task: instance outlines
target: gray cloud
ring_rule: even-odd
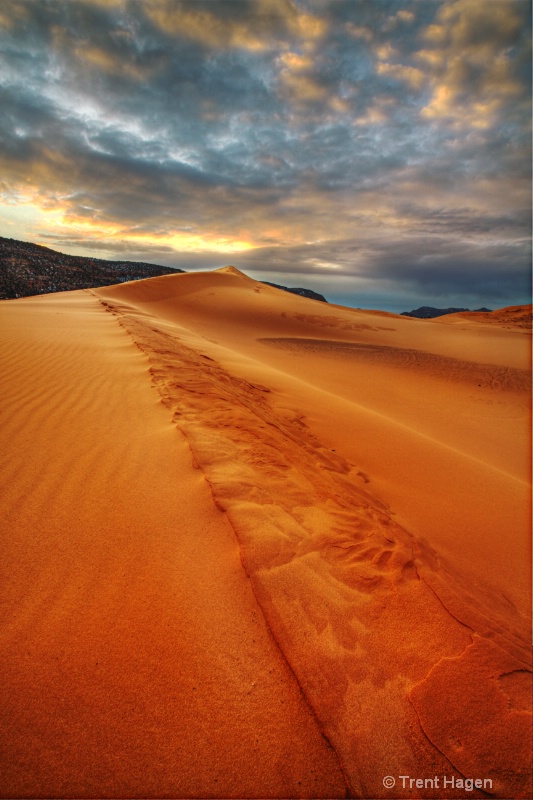
[[[523,296],[530,234],[529,3],[515,0],[442,0],[438,2],[347,0],[317,3],[294,0],[239,0],[235,2],[120,2],[8,0],[2,8],[5,24],[0,39],[0,102],[0,159],[3,174],[2,195],[12,208],[16,197],[28,191],[35,205],[64,212],[64,230],[27,232],[75,251],[91,248],[149,261],[151,252],[167,265],[198,268],[234,263],[257,272],[320,277],[327,274],[340,287],[353,280],[419,294],[484,290],[487,298]],[[215,248],[217,238],[250,242],[256,248],[230,257]],[[179,234],[194,234],[211,242],[209,250],[180,250]],[[121,232],[102,239],[101,228],[119,226]],[[94,235],[76,232],[80,225],[94,225]]]

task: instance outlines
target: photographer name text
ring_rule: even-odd
[[[425,778],[417,778],[406,775],[399,775],[397,779],[392,776],[387,776],[383,778],[383,784],[386,788],[391,789],[396,786],[406,789],[420,788],[425,789],[460,789],[466,791],[472,791],[475,789],[479,789],[483,790],[492,789],[492,779],[484,778],[467,778],[451,776],[436,776]]]

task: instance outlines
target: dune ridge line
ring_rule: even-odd
[[[382,726],[400,770],[435,763],[435,748],[442,757],[442,770],[481,766],[502,783],[501,772],[486,764],[469,726],[463,736],[469,745],[470,759],[463,758],[426,723],[440,707],[432,693],[417,689],[433,679],[439,663],[450,663],[455,675],[462,675],[462,665],[481,632],[487,656],[476,676],[482,684],[493,681],[499,669],[530,670],[527,624],[485,586],[472,587],[426,544],[417,541],[393,520],[385,505],[359,486],[349,464],[321,444],[298,415],[290,419],[276,415],[268,401],[269,388],[233,376],[208,356],[187,346],[156,319],[102,295],[101,302],[119,321],[151,363],[150,374],[164,404],[172,411],[174,422],[187,437],[193,456],[208,480],[216,504],[226,512],[240,544],[242,561],[270,630],[296,678],[327,739],[335,749],[353,792],[364,795],[372,791],[373,773],[381,768],[380,756],[362,766],[362,753]],[[397,659],[403,648],[393,633],[410,624],[412,640],[404,653],[403,673],[391,674],[389,659]],[[497,790],[527,797],[529,776],[518,769]],[[505,723],[521,729],[514,742],[523,741],[523,717],[511,714]],[[468,685],[459,682],[458,695],[464,708],[469,704]],[[413,659],[413,641],[423,641],[426,652]],[[382,706],[394,697],[395,723]],[[501,728],[503,710],[499,709],[490,730]],[[414,740],[419,748],[415,759],[411,747]],[[519,763],[528,763],[522,747]],[[374,629],[381,624],[386,635],[382,636]],[[501,741],[502,759],[508,750]],[[371,685],[376,698],[367,697]]]

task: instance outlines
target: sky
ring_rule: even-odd
[[[142,261],[189,270],[210,269],[232,264],[255,279],[314,289],[338,304],[400,312],[422,305],[495,308],[531,301],[531,2],[527,0],[45,0],[2,0],[0,7],[0,235],[42,244],[65,253]]]

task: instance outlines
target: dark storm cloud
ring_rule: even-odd
[[[407,304],[457,306],[462,302],[474,308],[484,305],[494,308],[530,300],[529,266],[531,262],[531,250],[529,238],[516,244],[470,245],[456,246],[443,236],[400,241],[370,242],[350,241],[338,242],[333,245],[298,246],[291,248],[268,248],[235,257],[233,263],[244,271],[261,277],[270,272],[285,276],[287,285],[304,285],[324,293],[328,299],[340,303],[343,295],[350,296],[352,303],[364,307],[376,307],[374,298],[381,297],[381,307],[394,311],[410,310]]]
[[[524,280],[529,232],[529,123],[530,5],[524,0],[442,0],[432,3],[395,0],[337,0],[330,2],[263,0],[173,2],[165,0],[7,1],[0,11],[0,154],[5,202],[12,207],[17,197],[63,212],[65,230],[49,233],[50,241],[74,248],[88,247],[87,228],[76,234],[76,225],[94,225],[93,247],[148,260],[150,251],[169,265],[198,268],[228,263],[228,256],[216,251],[216,237],[249,242],[255,248],[230,259],[253,270],[280,272],[392,283],[427,292],[484,284],[489,292],[512,293]],[[210,252],[179,251],[179,234],[190,234],[212,241]],[[161,239],[178,236],[175,250]],[[121,230],[102,239],[104,227]],[[134,236],[154,237],[135,246]]]

